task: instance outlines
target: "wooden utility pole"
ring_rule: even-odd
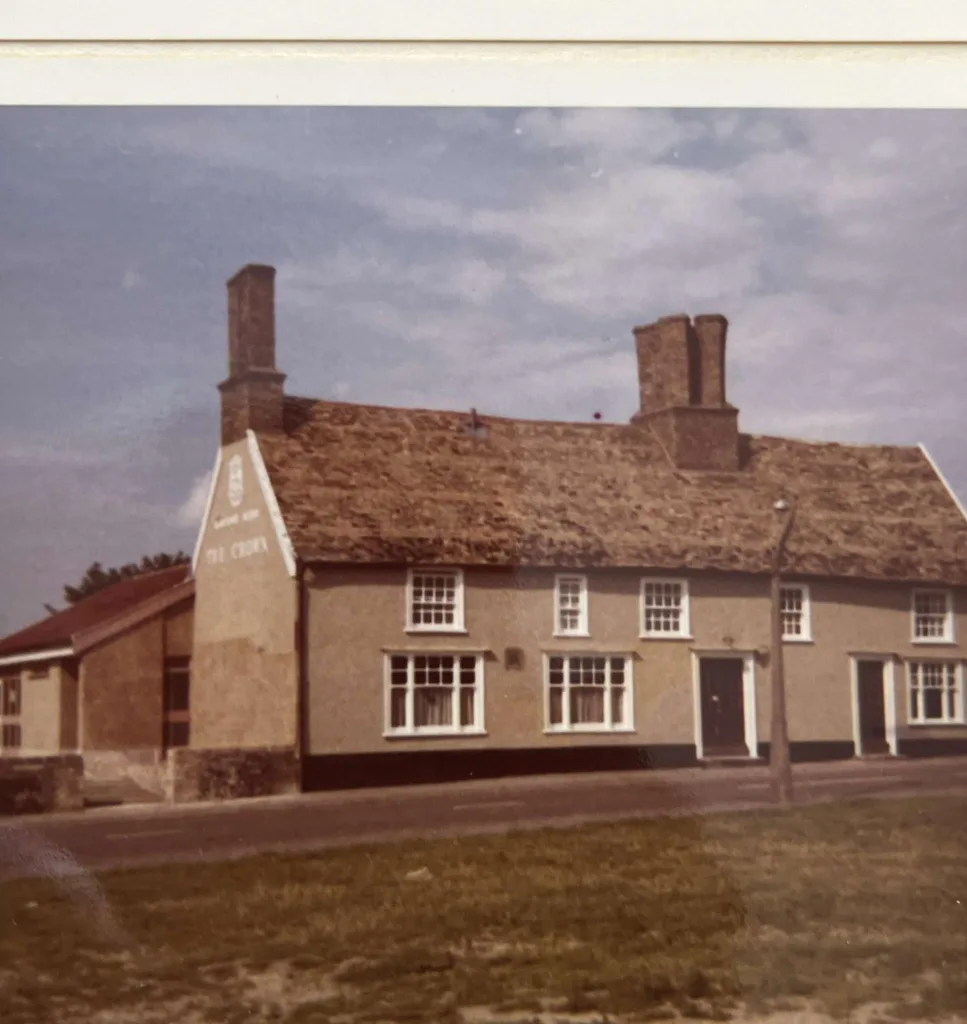
[[[781,806],[789,806],[793,800],[793,788],[789,742],[783,655],[781,607],[781,570],[785,547],[795,519],[795,506],[782,501],[775,504],[776,511],[786,516],[780,536],[773,553],[771,585],[771,646],[770,663],[772,706],[772,717],[770,739],[770,764],[775,798]]]

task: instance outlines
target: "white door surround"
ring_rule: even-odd
[[[743,663],[743,707],[745,731],[745,740],[749,753],[749,760],[759,758],[755,667],[756,651],[723,648],[713,649],[695,649],[691,650],[692,658],[693,704],[693,719],[696,754],[698,761],[704,760],[702,729],[700,672],[702,659],[714,658],[741,659]]]
[[[849,658],[850,686],[854,756],[863,757],[860,717],[858,673],[858,663],[862,661],[877,661],[883,664],[884,711],[887,745],[892,756],[898,756],[896,709],[896,683],[895,674],[896,658],[892,653],[872,652],[851,652]]]

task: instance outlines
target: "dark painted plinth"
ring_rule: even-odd
[[[790,759],[792,763],[808,763],[852,759],[855,754],[854,745],[851,739],[847,741],[795,741],[790,743]],[[759,754],[764,761],[768,762],[770,755],[770,743],[763,742],[759,744]]]
[[[903,739],[898,742],[898,751],[901,756],[916,758],[967,756],[967,735],[960,737],[936,738],[911,738]]]
[[[667,768],[692,767],[697,764],[694,747],[687,745],[659,745],[640,747],[615,745],[578,747],[454,750],[428,750],[344,755],[316,755],[307,757],[304,766],[304,787],[308,790],[333,790],[395,785],[407,785],[546,774],[649,770]]]

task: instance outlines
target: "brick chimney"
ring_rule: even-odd
[[[286,376],[277,370],[275,363],[274,267],[250,264],[242,268],[228,281],[229,377],[218,386],[221,393],[221,444],[226,445],[244,437],[247,429],[260,433],[280,432],[283,428],[283,383]]]
[[[727,402],[725,384],[725,344],[728,324],[724,315],[708,314],[691,319],[686,315],[665,316],[654,323],[634,328],[639,372],[640,406],[632,420],[652,427],[676,466],[682,469],[730,471],[739,467],[738,410]]]

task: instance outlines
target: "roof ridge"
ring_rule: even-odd
[[[465,409],[453,409],[431,408],[419,406],[403,406],[355,402],[333,399],[286,395],[284,400],[304,404],[321,405],[361,410],[459,417],[471,417],[472,407]],[[547,419],[507,416],[482,412],[476,409],[478,418],[492,422],[555,425],[574,427],[584,427],[596,429],[632,426],[629,422],[619,421],[600,421]]]
[[[285,395],[285,401],[309,406],[316,405],[353,410],[452,417],[468,417],[473,413],[471,408],[462,410],[413,406],[391,405],[372,402],[355,402],[337,399],[292,395]],[[739,435],[753,441],[773,441],[785,444],[796,444],[855,450],[867,449],[878,451],[918,451],[917,444],[889,444],[865,442],[854,442],[743,431]],[[492,423],[519,424],[539,426],[560,426],[593,430],[611,429],[632,430],[638,425],[630,421],[602,420],[598,421],[539,418],[493,414],[477,409],[476,413],[479,419]]]
[[[886,444],[882,443],[841,441],[762,433],[746,433],[747,437],[754,440],[775,441],[788,444],[820,445],[832,447],[855,449],[868,449],[880,451],[916,451],[919,447],[915,444]]]
[[[163,568],[157,568],[145,570],[122,576],[116,580],[83,597],[62,611],[68,610],[98,597],[123,584],[138,580],[142,580],[159,576],[165,573],[171,573],[178,569],[183,570],[190,573],[190,562],[178,562],[174,565]],[[121,567],[115,567],[120,571]]]

